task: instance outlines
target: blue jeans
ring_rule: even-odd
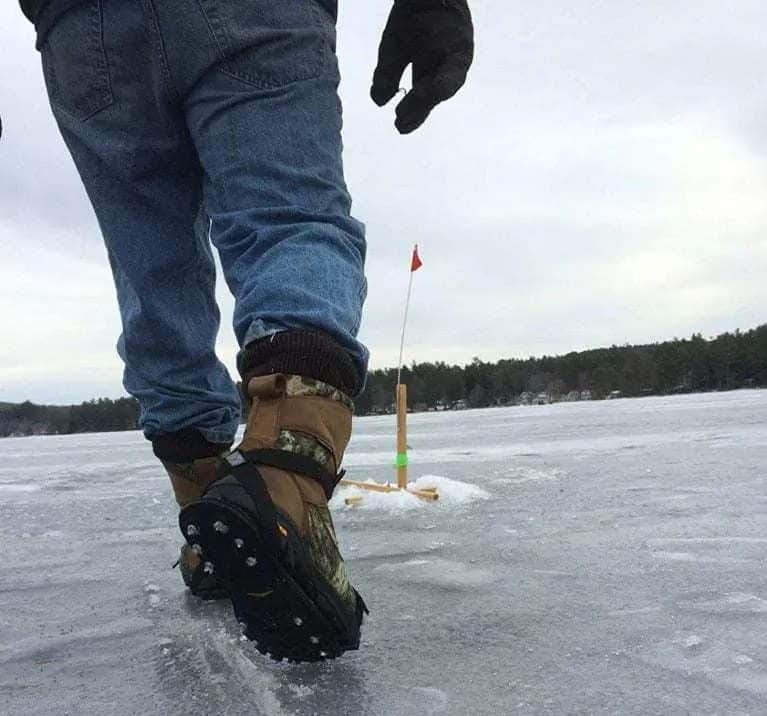
[[[100,223],[116,285],[123,330],[117,349],[125,364],[124,386],[141,404],[141,426],[148,437],[193,427],[211,442],[231,442],[240,419],[240,402],[236,387],[214,351],[220,318],[214,295],[215,269],[210,242],[218,250],[225,279],[235,299],[234,330],[240,346],[282,330],[311,329],[326,333],[351,355],[364,377],[368,353],[356,338],[366,291],[364,226],[352,217],[342,169],[341,121],[333,0],[285,0],[87,0],[59,18],[39,43],[49,95],[59,127],[77,166]]]

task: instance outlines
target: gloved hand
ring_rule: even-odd
[[[396,128],[403,134],[408,134],[422,125],[435,106],[453,96],[463,85],[472,62],[474,51],[474,32],[471,14],[466,0],[395,0],[380,46],[378,65],[374,74],[371,96],[377,105],[382,106],[389,102],[399,90],[399,83],[407,65],[413,64],[413,88],[396,107]]]

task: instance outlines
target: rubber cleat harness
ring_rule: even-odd
[[[290,395],[290,377],[272,376],[250,382],[255,398],[243,444],[220,461],[217,479],[206,488],[200,500],[182,509],[179,524],[190,545],[198,545],[204,568],[228,589],[235,613],[246,637],[255,642],[258,649],[277,660],[320,661],[359,648],[362,619],[368,608],[350,583],[338,547],[327,503],[343,473],[327,470],[326,465],[337,467],[348,439],[352,412],[320,396]],[[275,447],[286,426],[300,436],[316,437],[331,458],[324,464],[306,455]]]
[[[202,547],[203,560],[215,570],[216,577],[229,590],[236,618],[243,626],[244,635],[256,643],[257,649],[277,660],[318,661],[336,657],[359,646],[363,614],[369,612],[359,594],[352,589],[354,600],[352,609],[318,570],[295,524],[274,506],[261,474],[264,465],[299,474],[311,472],[329,498],[340,477],[326,472],[306,458],[285,452],[255,450],[246,452],[235,451],[225,458],[221,466],[221,477],[208,488],[200,501],[185,508],[180,515],[180,528],[190,542]]]
[[[346,473],[342,470],[336,476],[321,467],[316,461],[298,454],[276,449],[257,449],[244,452],[235,451],[224,459],[232,470],[245,464],[269,466],[300,474],[316,481],[322,487],[328,501],[332,498],[334,490]]]

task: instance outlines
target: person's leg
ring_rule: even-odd
[[[117,349],[125,364],[124,385],[141,405],[141,427],[154,444],[156,454],[165,460],[182,462],[221,453],[234,439],[240,412],[239,395],[228,374],[215,356],[214,345],[220,317],[214,296],[215,269],[207,236],[207,218],[198,216],[201,202],[201,170],[164,62],[162,43],[157,35],[150,4],[90,0],[61,16],[41,43],[44,71],[55,116],[85,185],[101,226],[115,280],[123,331]]]
[[[246,625],[245,634],[276,659],[321,660],[358,647],[364,604],[350,583],[337,543],[328,506],[351,432],[353,395],[362,388],[368,353],[356,338],[365,294],[363,226],[350,216],[350,199],[344,183],[341,160],[341,110],[337,94],[338,72],[334,49],[334,20],[318,0],[243,3],[238,0],[197,0],[209,44],[195,31],[196,47],[214,45],[217,57],[207,66],[194,66],[201,54],[188,42],[194,14],[186,15],[182,33],[168,3],[158,7],[173,65],[188,67],[188,92],[184,92],[187,122],[203,168],[204,205],[212,220],[212,239],[221,256],[225,277],[235,297],[235,332],[242,348],[238,363],[245,388],[252,401],[243,443],[223,461],[221,477],[209,486],[200,500],[182,509],[181,522],[191,549],[201,553],[205,569],[229,587],[237,618]]]
[[[368,352],[357,340],[366,288],[364,265],[366,247],[363,225],[350,215],[351,202],[344,180],[342,164],[341,106],[337,93],[339,78],[335,51],[334,17],[316,0],[273,3],[243,3],[232,0],[200,0],[206,20],[223,58],[192,90],[185,100],[188,125],[203,168],[204,205],[212,221],[211,237],[220,254],[227,282],[235,298],[234,330],[242,349],[238,365],[245,376],[267,351],[260,349],[252,356],[248,346],[268,336],[271,352],[283,355],[272,363],[275,370],[292,373],[317,372],[317,366],[304,367],[289,356],[320,352],[324,341],[300,336],[273,336],[282,331],[314,331],[328,337],[353,360],[355,376],[343,378],[343,389],[354,394],[363,386]],[[323,371],[314,377],[329,380]]]

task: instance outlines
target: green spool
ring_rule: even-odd
[[[409,461],[407,453],[397,453],[395,461],[395,468],[403,468],[408,467]]]

